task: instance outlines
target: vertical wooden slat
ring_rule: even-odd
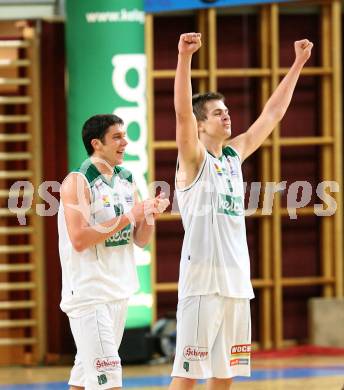
[[[0,359],[0,364],[7,364],[11,363],[11,346],[5,346],[1,348]],[[10,291],[1,291],[0,296],[1,301],[10,301]],[[0,318],[5,320],[6,319],[10,319],[11,313],[7,310],[0,310]],[[0,245],[4,246],[9,244],[8,241],[10,237],[4,234],[0,236]],[[8,282],[10,277],[9,273],[2,272],[4,273],[0,273],[0,282],[3,283]],[[6,254],[1,254],[1,264],[8,264],[10,261],[10,255]],[[6,180],[0,180],[0,189],[5,192],[9,190],[7,185]],[[3,228],[7,227],[8,222],[6,218],[0,218],[0,227]],[[7,143],[3,142],[0,142],[0,152],[6,152]],[[6,124],[2,123],[0,125],[0,132],[1,134],[6,132]],[[2,160],[0,163],[0,170],[6,170],[6,161]],[[5,105],[0,105],[0,114],[4,115],[6,113],[6,109]],[[1,208],[8,206],[6,198],[1,199]],[[3,331],[2,333],[2,337],[9,337],[11,333]],[[2,48],[0,56],[4,56]]]
[[[64,31],[65,25],[62,20],[51,19],[41,22],[40,37],[41,77],[40,76],[41,92],[41,113],[42,129],[49,129],[49,131],[42,131],[43,156],[42,167],[42,173],[44,178],[54,179],[61,184],[68,171],[67,152],[67,136],[65,96],[66,87],[65,82],[65,52]],[[57,222],[57,215],[44,219],[44,234],[49,239],[44,239],[44,253],[49,255],[49,261],[45,262],[46,267],[45,278],[45,285],[50,287],[46,289],[45,299],[48,304],[46,314],[46,324],[54,324],[53,328],[49,326],[47,330],[47,353],[44,361],[58,361],[61,351],[72,351],[73,343],[67,316],[62,311],[58,310],[61,298],[61,270],[58,247]]]
[[[209,90],[213,92],[217,91],[217,79],[216,75],[217,61],[217,36],[216,15],[216,11],[213,7],[208,10],[208,25],[209,33],[207,41],[208,52],[209,80]]]
[[[24,31],[24,35],[30,42],[30,46],[27,52],[31,64],[28,75],[31,80],[28,90],[29,94],[32,98],[32,102],[29,106],[29,112],[32,118],[28,125],[28,131],[32,136],[29,145],[30,151],[35,157],[30,163],[31,169],[34,173],[33,182],[35,193],[33,203],[34,208],[40,201],[37,190],[42,182],[42,153],[40,112],[41,106],[40,96],[39,37],[36,29],[27,27]],[[32,299],[37,303],[33,311],[34,317],[37,321],[37,326],[32,336],[38,340],[38,342],[33,351],[33,362],[37,363],[43,361],[46,345],[45,306],[44,272],[43,249],[44,236],[43,229],[43,218],[39,216],[34,212],[32,216],[32,225],[35,233],[31,235],[30,240],[34,247],[34,252],[30,255],[32,264],[34,264],[36,270],[33,274],[33,280],[36,285],[36,289],[34,290]]]
[[[261,299],[260,326],[260,344],[263,349],[271,348],[272,344],[271,313],[271,287],[263,287],[261,290]],[[266,216],[260,220],[260,229],[261,277],[266,280],[271,278],[271,216]],[[261,44],[260,48],[261,64],[261,68],[267,68],[269,64],[269,6],[262,6],[260,13],[260,40]],[[263,147],[260,151],[261,181],[263,185],[271,179],[271,150]],[[261,109],[269,97],[269,79],[266,77],[262,77],[260,84]]]
[[[145,22],[145,48],[147,63],[147,71],[146,75],[147,79],[147,114],[148,136],[148,143],[147,147],[148,151],[148,183],[152,183],[155,179],[155,153],[153,145],[154,141],[154,81],[153,77],[154,61],[154,31],[153,33],[154,20],[152,14],[147,14]],[[156,232],[154,232],[151,242],[150,248],[151,252],[151,273],[152,295],[153,303],[152,307],[153,315],[153,321],[156,321],[157,317],[157,291],[156,286],[157,282],[156,259]]]
[[[274,339],[275,348],[281,348],[283,340],[283,318],[282,273],[282,254],[281,225],[282,221],[281,214],[281,202],[280,193],[276,193],[274,199],[272,223],[273,235],[273,267],[274,289],[273,298],[274,296],[274,311],[273,315]],[[278,73],[279,69],[279,9],[277,4],[272,4],[271,7],[271,83],[272,92],[276,88],[279,82],[279,77]],[[279,183],[281,176],[281,154],[279,142],[280,136],[280,128],[278,125],[274,130],[272,136],[272,178],[275,183]]]
[[[338,298],[343,296],[343,247],[342,243],[343,237],[343,197],[342,193],[343,189],[343,162],[342,153],[343,149],[342,145],[343,139],[342,134],[343,128],[342,119],[343,121],[342,110],[342,64],[341,41],[341,1],[334,0],[331,5],[332,46],[333,80],[333,108],[332,113],[333,117],[334,139],[334,153],[335,157],[334,162],[334,177],[339,185],[339,192],[334,195],[337,202],[337,210],[334,216],[334,237],[335,241],[334,246],[336,283],[335,288],[335,294]]]
[[[198,55],[199,60],[198,65],[199,69],[204,69],[206,68],[207,38],[207,17],[206,10],[203,9],[198,12],[197,16],[198,32],[202,32],[202,44],[203,46],[201,50],[199,50]],[[207,79],[203,77],[199,79],[199,85],[198,92],[201,93],[205,93],[207,90]]]
[[[321,261],[322,275],[325,277],[331,277],[333,274],[333,264],[334,260],[333,249],[333,225],[334,219],[329,217],[323,217],[321,220]],[[332,136],[332,120],[331,109],[332,105],[331,86],[331,75],[323,75],[321,79],[321,87],[322,91],[321,102],[321,128],[323,136]],[[331,67],[331,42],[330,9],[328,5],[322,5],[321,12],[321,33],[322,47],[321,58],[323,67]],[[332,145],[323,145],[321,155],[322,159],[321,164],[321,174],[322,180],[331,180],[332,174]],[[333,285],[327,284],[323,286],[323,296],[328,297],[333,296]]]

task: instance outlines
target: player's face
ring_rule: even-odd
[[[111,126],[110,126],[105,136],[99,152],[99,157],[104,159],[112,166],[119,165],[123,163],[125,149],[128,143],[126,137],[126,133],[123,129],[123,125],[116,124]]]
[[[218,138],[223,140],[228,139],[231,135],[231,122],[227,107],[222,100],[211,100],[206,103],[205,107],[207,111],[207,118],[204,122],[206,130],[209,136]]]

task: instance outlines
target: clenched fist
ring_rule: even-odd
[[[296,60],[300,61],[303,64],[307,62],[311,55],[311,51],[313,47],[313,43],[311,42],[307,39],[302,39],[304,40],[297,41],[294,43],[296,58]]]
[[[163,213],[169,205],[170,203],[168,199],[166,198],[164,193],[162,193],[153,199],[146,200],[144,206],[145,220],[148,225],[154,225],[154,220],[157,215]]]
[[[201,33],[185,33],[180,36],[180,38],[178,46],[179,54],[192,54],[196,52],[201,46],[202,45],[201,40]]]

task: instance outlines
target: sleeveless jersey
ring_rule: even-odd
[[[61,309],[71,317],[79,317],[93,310],[94,305],[121,299],[129,298],[138,288],[138,280],[134,256],[133,239],[133,229],[130,224],[102,243],[92,246],[80,252],[74,249],[68,234],[64,212],[64,206],[61,201],[58,216],[59,248],[62,271],[62,292]],[[81,175],[80,180],[85,180],[89,188],[91,202],[90,225],[102,223],[127,212],[133,207],[135,200],[131,173],[120,167],[115,167],[113,176],[110,183],[102,176],[94,165],[89,163],[87,168],[74,174]]]
[[[223,149],[223,155],[218,159],[206,151],[202,165],[194,181],[188,186],[181,189],[176,188],[177,198],[185,232],[181,256],[178,295],[179,299],[194,295],[218,294],[222,296],[236,298],[254,298],[250,277],[250,263],[247,243],[244,210],[244,190],[240,159],[236,151],[228,146]]]

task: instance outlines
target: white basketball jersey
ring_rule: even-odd
[[[218,160],[206,151],[204,160],[197,176],[191,185],[181,189],[176,188],[178,203],[185,232],[181,256],[179,283],[179,299],[194,295],[218,294],[222,296],[236,298],[254,298],[250,277],[250,263],[246,235],[244,208],[244,190],[240,159],[236,151],[228,146],[223,149],[223,154]]]
[[[138,281],[134,256],[133,239],[133,229],[130,224],[102,243],[90,247],[81,252],[77,252],[73,247],[68,234],[64,212],[64,206],[61,201],[58,217],[59,248],[62,271],[62,292],[61,309],[71,317],[78,317],[91,311],[96,304],[105,303],[130,297],[138,288]],[[110,184],[102,175],[93,164],[89,164],[86,169],[73,174],[79,174],[81,179],[87,182],[91,197],[91,210],[90,225],[102,223],[127,212],[134,206],[134,188],[130,172],[120,167],[116,167]]]

